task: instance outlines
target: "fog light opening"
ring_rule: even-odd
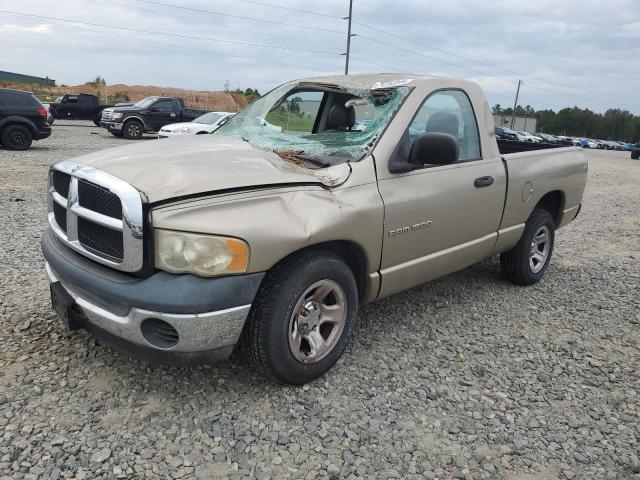
[[[148,318],[143,321],[141,325],[141,332],[146,341],[148,342],[156,348],[165,349],[171,348],[177,344],[179,340],[179,334],[173,326],[162,320],[154,318]]]

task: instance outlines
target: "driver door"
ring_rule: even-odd
[[[483,157],[476,118],[469,97],[461,90],[443,90],[432,93],[422,104],[401,141],[409,143],[396,150],[408,155],[412,143],[419,134],[431,132],[450,133],[457,139],[460,151],[458,161],[452,164],[425,166],[417,170],[395,174],[379,180],[379,189],[385,205],[384,236],[381,266],[381,297],[394,293],[466,267],[487,256],[495,244],[506,192],[506,176],[500,156]]]

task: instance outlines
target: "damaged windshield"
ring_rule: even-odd
[[[364,89],[305,83],[288,83],[277,88],[244,109],[226,124],[214,133],[244,140],[256,147],[272,151],[289,160],[297,158],[321,166],[327,166],[346,161],[359,160],[369,153],[410,91],[409,87],[403,86],[386,89]]]

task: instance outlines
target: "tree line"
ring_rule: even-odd
[[[562,109],[556,112],[550,109],[542,110],[536,110],[529,105],[524,106],[518,105],[515,111],[516,116],[537,118],[537,131],[551,134],[610,140],[620,140],[634,143],[640,141],[640,116],[636,116],[625,110],[612,108],[603,113],[596,113],[588,109],[583,109],[576,106]],[[494,114],[513,115],[513,108],[502,108],[498,103],[492,109]]]

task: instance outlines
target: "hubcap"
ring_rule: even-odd
[[[129,134],[132,136],[138,136],[139,134],[140,129],[138,125],[134,123],[129,126]]]
[[[529,265],[532,273],[537,273],[541,271],[545,264],[549,255],[550,249],[550,233],[549,228],[545,225],[544,225],[538,229],[531,243],[529,259]]]
[[[289,345],[292,353],[297,360],[304,363],[316,363],[330,353],[339,341],[345,326],[347,313],[346,296],[340,285],[333,281],[327,279],[316,282],[305,291],[298,300],[294,308],[289,324]]]
[[[25,135],[20,131],[19,130],[12,133],[11,138],[12,143],[16,145],[23,145],[26,141]]]

